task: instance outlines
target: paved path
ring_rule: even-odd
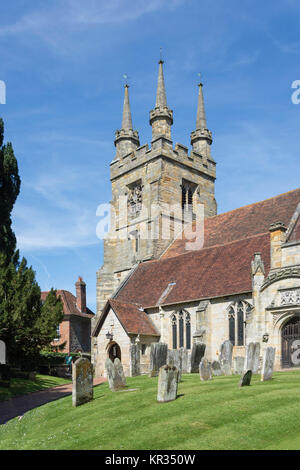
[[[40,406],[47,403],[61,398],[71,394],[72,392],[72,383],[71,383],[35,392],[25,395],[19,396],[0,402],[0,425],[3,424],[17,416],[21,416],[28,411],[32,409]],[[98,385],[108,380],[104,378],[95,378],[94,381],[94,386]]]

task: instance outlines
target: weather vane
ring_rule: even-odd
[[[162,47],[160,47],[160,62],[162,62],[163,61],[162,56]]]
[[[202,82],[203,74],[200,72],[199,71],[197,75],[199,76],[200,83],[199,84],[203,83]]]
[[[128,86],[128,78],[129,78],[127,74],[123,74],[123,77],[125,81],[125,86]]]

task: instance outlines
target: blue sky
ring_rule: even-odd
[[[257,1],[215,0],[109,0],[55,0],[48,2],[37,0],[12,0],[1,10],[0,29],[0,79],[5,81],[7,89],[6,105],[0,105],[0,115],[5,119],[6,139],[12,140],[19,165],[23,185],[13,213],[13,224],[21,252],[34,267],[41,289],[47,290],[52,286],[74,291],[74,283],[79,274],[86,280],[89,307],[95,308],[95,274],[102,262],[102,243],[96,236],[96,206],[110,200],[109,164],[114,156],[114,131],[120,127],[123,97],[123,74],[128,73],[134,127],[139,131],[141,144],[150,141],[149,110],[154,107],[160,46],[163,51],[168,104],[174,110],[173,141],[190,147],[189,134],[195,127],[198,73],[202,71],[208,124],[214,135],[212,151],[217,164],[216,194],[219,213],[299,187],[300,159],[300,105],[291,104],[292,82],[300,79],[300,4],[298,0]]]

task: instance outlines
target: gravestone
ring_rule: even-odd
[[[244,372],[241,378],[239,386],[241,387],[246,386],[250,386],[252,376],[252,372],[251,370],[247,370],[249,371]]]
[[[207,359],[203,358],[202,359],[200,363],[199,370],[200,376],[200,380],[205,381],[211,380],[212,378],[212,370],[210,362]]]
[[[259,369],[260,363],[260,344],[261,343],[258,342],[254,343],[254,347],[253,362],[253,367],[252,372],[253,374],[257,374]]]
[[[117,391],[125,388],[126,386],[126,381],[122,365],[119,359],[117,357],[113,363],[110,359],[111,358],[107,358],[105,364],[106,371],[110,389],[113,391]]]
[[[252,372],[254,365],[254,361],[255,347],[255,343],[252,342],[248,344],[246,348],[246,354],[244,368],[244,372],[251,370]]]
[[[151,345],[150,356],[150,377],[154,377],[158,375],[160,368],[167,363],[167,358],[168,348],[167,344],[158,342],[159,343],[152,343]]]
[[[174,366],[164,365],[159,369],[158,386],[157,401],[162,403],[171,401],[175,400],[177,396],[178,378],[178,369]]]
[[[221,376],[222,374],[222,372],[220,362],[215,360],[216,361],[213,361],[211,365],[212,371],[212,375],[217,376]]]
[[[178,371],[178,382],[182,381],[181,380],[181,363],[179,350],[168,350],[167,359],[167,365],[176,367]]]
[[[88,402],[93,399],[93,367],[90,361],[87,358],[81,357],[73,363],[72,374],[72,403],[75,407]]]
[[[140,375],[140,348],[139,344],[131,344],[130,347],[130,375],[133,376],[131,377]]]
[[[229,362],[230,368],[232,367],[232,358],[233,346],[231,342],[232,341],[227,340],[226,341],[222,343],[220,350],[220,364],[222,361],[226,361]]]
[[[276,348],[272,347],[267,347],[264,352],[264,353],[261,376],[261,381],[267,381],[272,379],[273,369],[274,371],[275,354]]]
[[[180,348],[179,351],[180,365],[181,373],[184,374],[189,373],[189,363],[188,350],[184,348]]]
[[[232,374],[232,370],[231,365],[229,361],[225,359],[222,359],[221,361],[220,359],[220,363],[222,375],[229,376],[233,375]]]
[[[244,368],[245,358],[240,356],[235,356],[233,360],[233,368],[234,374],[236,374],[240,375],[244,372]]]
[[[0,340],[0,364],[6,364],[6,346],[4,341]]]
[[[199,343],[194,343],[192,348],[191,357],[191,373],[198,373],[199,369],[200,363],[205,354],[206,344],[201,342]]]

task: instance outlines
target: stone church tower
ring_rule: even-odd
[[[140,146],[138,131],[133,129],[129,98],[128,85],[125,85],[122,126],[115,134],[116,155],[110,165],[112,190],[110,231],[104,242],[104,263],[97,273],[97,315],[99,315],[107,300],[125,283],[128,276],[139,263],[159,258],[173,240],[182,230],[182,223],[188,214],[193,220],[199,206],[204,207],[204,217],[215,216],[217,210],[214,192],[214,186],[216,175],[216,163],[211,155],[212,133],[207,129],[203,93],[203,84],[199,83],[199,89],[196,128],[191,134],[191,154],[186,147],[178,143],[173,147],[171,128],[173,121],[173,111],[168,107],[163,72],[163,61],[159,60],[158,82],[155,107],[150,112],[150,124],[152,128],[152,136],[151,149],[147,144]]]

